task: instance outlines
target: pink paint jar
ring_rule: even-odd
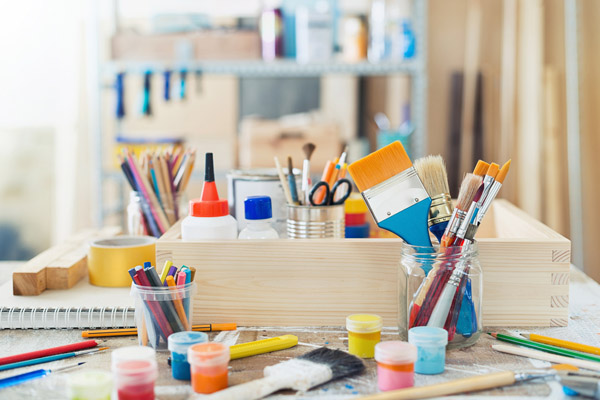
[[[387,391],[411,387],[414,385],[414,364],[417,358],[417,348],[413,345],[409,343],[400,341],[386,341],[378,343],[375,347],[375,359],[377,363],[378,386],[381,391]]]
[[[154,349],[149,347],[135,346],[120,348],[112,352],[112,368],[115,387],[118,395],[118,400],[152,400],[155,398],[154,393],[155,382],[158,376],[158,370],[155,353]]]

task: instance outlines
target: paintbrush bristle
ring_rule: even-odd
[[[323,347],[311,351],[297,358],[303,360],[325,365],[331,369],[332,373],[332,380],[360,373],[365,369],[364,363],[357,357],[340,350]]]
[[[492,162],[489,167],[487,171],[486,170],[486,175],[490,176],[494,178],[495,178],[499,170],[499,165],[495,163]]]
[[[305,159],[308,160],[310,160],[313,153],[316,147],[316,145],[312,143],[305,143],[307,144],[303,145],[302,149],[305,155]]]
[[[396,141],[349,165],[348,169],[360,192],[362,192],[390,178],[411,167],[412,163],[401,143]]]
[[[509,159],[502,167],[494,179],[500,183],[504,183],[503,182],[509,170],[511,162],[511,159]]]
[[[482,177],[475,175],[471,173],[467,173],[462,181],[460,189],[456,207],[461,210],[466,211],[468,210],[482,182]]]
[[[475,168],[473,172],[474,175],[483,176],[485,175],[490,165],[486,162],[482,160],[479,160],[477,163]]]
[[[439,155],[435,156],[428,156],[415,160],[414,167],[426,190],[430,197],[435,197],[441,194],[450,194],[446,168],[443,158]]]

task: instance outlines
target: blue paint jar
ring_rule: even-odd
[[[187,358],[188,348],[195,344],[208,342],[208,335],[202,332],[186,331],[174,333],[168,337],[168,348],[171,353],[171,361],[172,375],[174,379],[183,380],[191,380],[190,369],[190,365]]]
[[[414,371],[417,373],[431,375],[443,373],[445,366],[445,353],[448,342],[448,333],[445,329],[436,327],[421,326],[412,328],[408,331],[408,342],[417,347],[417,359],[414,365]]]

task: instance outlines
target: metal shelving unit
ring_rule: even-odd
[[[151,60],[140,62],[118,61],[101,61],[98,44],[96,54],[87,58],[94,58],[97,67],[93,68],[89,79],[96,80],[96,87],[88,84],[90,99],[90,111],[93,116],[90,128],[92,134],[91,143],[96,169],[93,177],[96,190],[95,218],[96,225],[101,226],[107,215],[124,206],[120,204],[109,209],[104,203],[103,183],[109,180],[125,183],[121,173],[104,169],[102,146],[103,129],[101,116],[102,112],[101,91],[111,87],[110,80],[118,72],[141,74],[148,70],[159,71],[168,69],[177,70],[184,69],[193,73],[232,75],[239,77],[296,77],[319,76],[334,74],[346,74],[360,76],[378,76],[398,74],[410,75],[412,83],[411,98],[412,121],[415,127],[412,142],[412,150],[417,157],[423,155],[427,146],[426,110],[427,106],[427,73],[426,69],[427,37],[427,0],[412,0],[413,26],[416,42],[416,56],[410,60],[401,62],[388,62],[372,63],[368,62],[348,63],[338,61],[302,64],[292,60],[278,60],[270,62],[259,60],[203,61],[194,61],[182,63],[169,63]],[[99,43],[99,32],[88,33],[91,39]]]

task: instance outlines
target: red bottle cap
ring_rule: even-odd
[[[228,200],[204,201],[199,199],[195,199],[190,201],[189,206],[189,212],[190,216],[197,217],[219,217],[228,215],[229,213]]]

